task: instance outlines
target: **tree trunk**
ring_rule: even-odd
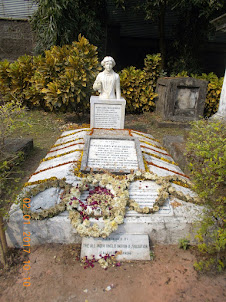
[[[5,234],[4,225],[3,217],[2,216],[0,212],[0,240],[2,245],[3,253],[6,254],[8,250],[6,238]]]
[[[1,240],[0,241],[0,249],[1,259],[0,259],[2,262],[4,267],[6,267],[7,266],[6,255],[4,252]]]
[[[165,16],[166,6],[165,1],[164,3],[160,5],[159,22],[158,21],[159,39],[159,46],[162,59],[161,66],[163,70],[165,67],[165,62],[166,48],[165,35],[165,31],[164,27],[165,23]]]

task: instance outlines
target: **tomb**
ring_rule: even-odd
[[[124,119],[121,101],[120,88],[118,84],[118,75],[112,72],[113,60],[108,58],[104,62],[105,72],[98,76],[94,86],[100,93],[100,99],[103,103],[96,102],[97,108],[94,103],[91,118],[96,127],[75,129],[63,132],[26,184],[18,197],[18,202],[11,207],[6,233],[9,246],[20,247],[29,250],[31,246],[47,243],[82,243],[82,252],[81,257],[85,256],[89,257],[114,253],[121,252],[120,258],[130,260],[150,260],[149,244],[177,244],[179,239],[186,237],[191,231],[193,222],[198,219],[203,208],[192,203],[198,197],[191,191],[189,178],[185,175],[167,152],[152,135],[129,129],[124,129]],[[197,91],[195,87],[192,91],[194,95],[194,102],[189,105],[189,109],[196,110]],[[174,104],[175,110],[185,110],[183,102],[178,99],[178,104]],[[30,233],[29,242],[24,242],[23,237],[24,232]],[[107,95],[112,103],[107,104],[105,99]],[[106,115],[106,122],[100,124]],[[107,73],[108,78],[106,83],[104,77]],[[115,121],[109,125],[109,120]]]

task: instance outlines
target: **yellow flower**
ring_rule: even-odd
[[[155,212],[159,211],[159,208],[156,204],[153,208],[154,213]]]

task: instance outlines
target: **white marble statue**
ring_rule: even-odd
[[[112,57],[108,56],[107,56],[102,60],[101,64],[104,68],[105,70],[104,71],[99,73],[94,83],[93,88],[94,90],[99,92],[100,93],[99,98],[102,99],[121,99],[120,80],[119,75],[113,71],[113,67],[116,65],[115,61]]]

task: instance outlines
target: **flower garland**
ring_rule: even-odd
[[[85,140],[82,138],[78,138],[76,139],[70,140],[66,142],[61,143],[53,145],[51,148],[52,150],[52,148],[67,144],[78,140]]]
[[[142,140],[140,140],[140,142],[150,145],[159,149],[163,150],[167,152],[167,149],[164,148],[160,146],[158,146],[149,142]]]
[[[31,182],[26,182],[24,185],[24,187],[30,186],[38,184],[44,183],[48,181],[57,180],[57,177],[51,177],[51,178],[40,180],[35,181]]]
[[[79,160],[76,161],[77,164],[75,168],[74,169],[74,175],[77,177],[82,178],[86,177],[87,174],[85,174],[80,171],[81,167],[81,163],[83,155],[83,151],[82,149],[81,154]]]
[[[82,143],[78,143],[72,144],[68,146],[53,150],[50,150],[47,154],[54,152],[56,152],[67,148],[81,144],[85,145],[84,144],[84,142]]]
[[[82,149],[75,149],[77,150],[72,150],[64,153],[53,156],[48,157],[41,160],[43,161],[40,162],[46,162],[46,161],[61,157],[62,156],[63,156],[76,152],[82,152]]]
[[[128,205],[130,210],[133,210],[139,213],[148,214],[153,213],[159,211],[160,208],[170,196],[173,196],[181,199],[187,202],[191,202],[193,201],[197,202],[200,200],[196,197],[191,197],[190,195],[186,195],[172,187],[171,182],[174,183],[175,181],[179,181],[186,184],[188,186],[187,187],[191,185],[190,181],[184,179],[180,177],[175,175],[173,176],[169,176],[161,177],[157,175],[152,172],[147,172],[143,173],[139,171],[138,170],[135,174],[131,174],[126,177],[128,177],[130,181],[141,180],[150,180],[154,181],[159,185],[161,185],[158,192],[159,194],[152,207],[147,207],[141,208],[139,204],[133,200],[129,199]]]
[[[157,175],[152,172],[146,172],[136,171],[135,173],[122,176],[116,176],[109,173],[99,174],[87,174],[75,188],[68,184],[62,179],[60,180],[53,178],[42,180],[36,186],[24,191],[19,197],[21,209],[25,215],[30,215],[31,219],[42,219],[56,215],[67,208],[71,222],[81,236],[101,237],[105,238],[118,228],[118,225],[123,223],[127,205],[130,210],[135,210],[136,212],[145,214],[157,212],[167,199],[171,196],[181,199],[187,202],[199,202],[198,198],[193,198],[174,188],[171,183],[179,181],[187,186],[191,185],[190,181],[176,175],[162,177]],[[129,198],[129,193],[128,189],[131,182],[138,180],[149,180],[154,181],[160,186],[157,198],[152,207],[147,207],[141,208],[137,202]],[[51,187],[59,187],[64,188],[60,203],[50,208],[39,213],[33,212],[23,204],[23,198],[30,198]],[[80,199],[82,192],[90,190],[85,202],[82,202]],[[96,223],[91,220],[98,220],[104,225],[102,228]],[[30,183],[30,186],[37,183],[37,182]]]
[[[47,168],[39,170],[38,171],[33,173],[30,177],[32,177],[32,176],[48,170],[62,166],[67,164],[79,162],[76,160],[75,161],[71,161],[59,164],[55,166],[51,166]]]
[[[158,168],[160,168],[174,173],[181,176],[185,177],[189,179],[189,177],[184,174],[177,172],[173,170],[171,170],[167,168],[160,166],[157,165],[152,162],[148,162],[147,160],[147,164],[150,165],[152,165]]]
[[[139,145],[143,148],[148,149],[161,154],[164,155],[171,157],[170,156],[170,155],[166,153],[161,152],[149,147],[143,145]]]
[[[160,159],[171,164],[176,165],[178,166],[179,165],[175,162],[162,157],[152,153],[146,151],[142,151],[143,154],[148,154],[146,155],[152,156],[156,158]]]
[[[97,174],[93,175],[89,174],[86,178],[82,179],[79,185],[71,189],[69,194],[65,195],[64,200],[68,201],[67,208],[69,211],[69,217],[73,226],[75,227],[78,233],[82,236],[102,237],[105,238],[118,228],[118,225],[123,223],[127,203],[129,198],[128,187],[129,183],[126,179],[118,181],[113,175],[105,173],[106,174]],[[82,203],[79,199],[83,191],[84,191],[90,188],[100,187],[98,189],[94,190],[95,194],[90,194],[87,199],[87,203]],[[102,222],[104,223],[104,227],[100,228],[97,223],[91,223],[90,218],[95,217],[96,219],[102,217]],[[98,199],[96,195],[99,195]]]
[[[59,139],[61,139],[75,134],[85,131],[90,131],[90,129],[82,129],[84,130],[80,130],[69,134],[63,135],[65,136],[60,136]]]
[[[29,189],[24,190],[18,197],[18,199],[20,203],[20,207],[23,212],[24,215],[29,215],[31,219],[43,219],[52,217],[66,210],[66,200],[62,198],[64,194],[68,194],[70,189],[71,185],[65,182],[65,179],[61,179],[51,178]],[[52,207],[48,209],[45,209],[40,212],[32,212],[30,209],[30,205],[27,205],[23,203],[23,199],[26,198],[31,198],[51,187],[58,187],[64,189],[63,195],[62,193],[61,196],[61,202]]]
[[[93,135],[95,129],[102,130],[107,130],[116,131],[114,130],[121,131],[128,131],[129,135],[130,136],[134,136],[132,134],[132,130],[130,129],[121,129],[107,128],[92,128],[90,134],[89,133],[90,136]]]

